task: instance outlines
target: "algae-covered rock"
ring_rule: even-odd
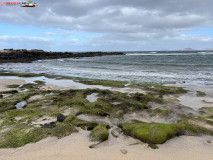
[[[97,126],[97,123],[93,122],[90,122],[79,119],[74,115],[71,114],[67,116],[63,122],[66,124],[71,124],[77,127],[82,127],[80,128],[85,129],[85,127],[92,127],[93,128]]]
[[[100,124],[98,125],[91,131],[90,136],[91,140],[94,141],[104,141],[108,139],[109,133],[107,129],[107,125],[105,124]]]
[[[142,122],[140,123],[133,123],[135,124],[125,123],[120,125],[125,134],[131,136],[140,140],[143,142],[153,144],[161,144],[165,142],[169,139],[181,134],[182,130],[181,126],[180,126],[177,124],[165,124],[157,123],[153,124]]]

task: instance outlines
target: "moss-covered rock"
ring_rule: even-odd
[[[55,128],[32,128],[34,127],[21,124],[23,125],[18,125],[9,131],[3,134],[0,138],[0,148],[15,148],[20,147],[26,144],[30,143],[34,143],[45,138],[49,136],[54,136],[59,138],[67,136],[74,132],[78,132],[77,131],[74,126],[68,124],[58,123],[57,123]]]
[[[77,127],[79,127],[83,129],[87,129],[84,127],[91,127],[92,125],[93,129],[96,125],[97,127],[97,123],[93,122],[90,122],[78,119],[75,115],[70,114],[70,115],[65,118],[64,123],[67,124],[71,124]]]
[[[166,117],[170,115],[171,113],[172,112],[168,110],[164,110],[157,108],[153,110],[153,113],[158,115],[162,117]]]
[[[142,123],[124,123],[119,125],[122,129],[125,134],[131,136],[140,140],[143,142],[151,144],[161,144],[172,138],[176,136],[183,135],[203,135],[201,134],[209,135],[213,135],[213,131],[201,126],[190,123],[186,120],[183,120],[179,122],[174,124],[152,123],[140,122]]]
[[[100,142],[107,140],[109,135],[108,128],[107,130],[107,125],[105,124],[100,124],[97,126],[91,131],[90,136],[89,136],[92,141],[102,141]]]
[[[125,134],[131,136],[140,140],[143,142],[153,144],[161,144],[165,142],[169,139],[180,134],[182,130],[180,126],[176,124],[163,124],[159,123],[151,124],[143,122],[139,123],[132,124],[128,123],[125,123],[120,125]]]
[[[4,91],[0,92],[0,94],[15,94],[19,92],[16,90],[7,90],[9,91]]]
[[[202,97],[206,96],[206,93],[199,91],[197,91],[197,95],[198,97]]]

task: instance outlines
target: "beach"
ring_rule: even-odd
[[[0,37],[0,160],[213,160],[213,23],[212,0],[197,1],[147,0],[78,0],[50,1],[30,1],[24,2],[1,2],[0,21],[1,30]]]
[[[167,142],[167,143],[160,146],[161,149],[155,150],[148,148],[146,144],[144,144],[129,146],[133,140],[127,139],[129,138],[120,140],[120,142],[109,145],[105,142],[106,144],[94,149],[90,149],[88,146],[94,144],[87,139],[88,133],[81,132],[61,139],[53,138],[48,138],[34,144],[29,144],[23,147],[16,149],[0,149],[0,156],[1,160],[22,160],[26,159],[39,160],[59,160],[57,159],[66,160],[74,159],[77,160],[109,160],[107,159],[116,160],[118,159],[123,160],[139,160],[143,159],[148,160],[179,160],[183,159],[198,160],[203,159],[207,160],[211,160],[213,155],[212,151],[213,145],[206,142],[208,139],[213,141],[213,137],[194,137],[184,136],[176,138]],[[121,151],[122,149],[127,150],[127,154],[123,154]]]
[[[65,160],[72,159],[81,160],[110,159],[115,160],[120,159],[128,160],[126,159],[142,160],[140,159],[153,160],[172,160],[179,160],[183,159],[198,160],[203,159],[208,160],[212,159],[213,153],[212,151],[213,147],[213,137],[211,136],[200,135],[200,136],[184,136],[177,137],[167,141],[166,143],[157,146],[160,148],[155,150],[147,146],[149,145],[138,140],[122,134],[115,138],[110,133],[108,140],[103,142],[99,144],[90,141],[88,137],[90,132],[89,131],[85,131],[78,127],[78,133],[73,133],[70,135],[59,139],[56,137],[49,137],[35,143],[27,144],[21,147],[14,149],[0,149],[0,160],[18,160],[29,159],[36,160],[40,159],[51,160],[58,159]],[[42,90],[56,90],[79,89],[84,89],[88,87],[99,87],[102,85],[77,85],[72,81],[66,80],[68,85],[70,81],[70,87],[58,85],[49,83],[41,87]],[[18,79],[10,79],[15,77],[10,77],[6,79],[8,77],[0,78],[0,91],[6,91],[11,90],[6,86],[15,84],[18,85],[22,85],[30,82],[24,78],[16,77]],[[194,94],[192,89],[191,92],[187,94],[185,100],[183,99],[184,95],[178,97],[181,103],[187,104],[188,96],[193,96]],[[203,88],[203,89],[207,94],[210,102],[208,104],[210,107],[212,104],[212,90]],[[127,92],[135,89],[130,90],[126,89],[119,90],[114,87],[105,87],[103,85],[101,89],[111,89],[118,91],[123,91]],[[196,90],[195,87],[188,86],[188,89],[193,88]],[[171,97],[164,97],[167,99],[175,98],[170,96]],[[198,110],[197,106],[195,106],[194,111]],[[77,86],[73,88],[73,82]],[[36,79],[35,78],[31,78],[31,81]],[[90,148],[91,144],[95,147]],[[202,97],[199,102],[202,103]],[[210,124],[210,129],[213,129],[213,128]],[[159,121],[158,117],[156,121]],[[64,82],[63,78],[61,81]],[[79,88],[83,86],[84,88]],[[47,78],[46,82],[48,82]],[[195,98],[196,101],[196,95]]]

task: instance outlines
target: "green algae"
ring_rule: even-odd
[[[28,78],[29,77],[34,77],[43,76],[43,74],[28,73],[20,73],[10,72],[12,73],[4,72],[0,72],[0,76],[15,76]]]
[[[20,147],[28,143],[33,143],[49,136],[55,136],[59,138],[69,135],[72,133],[77,131],[75,127],[79,127],[85,129],[91,126],[95,128],[91,131],[90,138],[94,141],[103,141],[108,139],[109,134],[107,129],[107,125],[84,121],[79,119],[75,115],[69,114],[63,122],[57,122],[55,128],[39,128],[31,125],[31,122],[43,116],[51,116],[56,117],[59,113],[63,113],[66,107],[76,108],[82,114],[86,113],[92,115],[98,115],[101,113],[105,113],[109,114],[109,117],[118,117],[122,118],[123,115],[128,112],[132,112],[143,111],[144,109],[152,111],[149,102],[164,103],[162,97],[159,97],[152,93],[144,94],[140,93],[130,94],[114,92],[107,90],[94,89],[78,90],[52,91],[55,95],[44,96],[44,99],[31,102],[29,102],[26,108],[22,110],[10,110],[14,108],[16,103],[23,100],[27,100],[34,95],[44,95],[50,92],[48,91],[42,91],[38,89],[39,84],[27,84],[22,86],[23,89],[29,89],[29,92],[21,93],[17,93],[7,98],[0,101],[0,113],[2,107],[12,107],[3,111],[3,120],[2,127],[11,127],[10,131],[3,134],[0,139],[0,148]],[[159,124],[139,123],[142,125],[130,124],[125,126],[126,130],[124,133],[139,139],[149,144],[150,147],[157,148],[156,144],[162,143],[176,136],[183,135],[196,135],[205,134],[212,135],[212,132],[205,128],[191,124],[187,121],[182,121],[175,124]],[[91,103],[85,98],[92,93],[98,93],[98,101]],[[161,116],[165,117],[169,115],[171,111],[156,109],[152,112]],[[44,105],[49,107],[45,109],[39,109]],[[114,106],[113,102],[120,102]],[[15,119],[21,117],[18,121]],[[12,139],[15,137],[16,140]]]
[[[73,126],[69,124],[65,124],[57,123],[55,128],[49,129],[51,128],[36,128],[38,127],[33,128],[32,126],[20,125],[15,126],[14,128],[9,131],[5,133],[4,132],[3,138],[0,138],[0,148],[15,148],[20,147],[26,144],[30,143],[34,143],[39,141],[49,136],[61,138],[69,135],[72,133],[77,132],[77,131],[74,126]]]
[[[162,117],[168,117],[171,113],[172,112],[168,110],[164,110],[157,108],[153,110],[153,113],[158,115]]]
[[[36,80],[38,81],[33,81],[39,85],[44,85],[45,83],[46,82],[42,81]]]
[[[185,121],[181,121],[178,123],[173,124],[153,123],[148,123],[144,122],[138,123],[126,123],[120,124],[120,126],[125,134],[131,136],[140,140],[143,142],[150,144],[162,144],[166,142],[168,140],[176,136],[185,135],[200,135],[202,134],[213,135],[213,131],[210,130],[203,127],[191,124],[189,122]]]
[[[7,88],[17,88],[21,85],[17,85],[16,84],[12,85],[7,85]]]
[[[206,93],[199,91],[197,91],[197,95],[198,97],[202,97],[206,96]]]
[[[19,102],[24,101],[28,99],[32,96],[36,94],[35,93],[29,92],[25,93],[18,93],[10,96],[10,97],[0,100],[0,113],[4,112],[8,110],[11,110],[16,108],[15,105],[16,104]]]
[[[159,123],[151,124],[143,122],[141,123],[137,123],[133,124],[125,123],[120,125],[125,134],[129,135],[142,141],[143,142],[151,144],[161,144],[174,137],[178,135],[180,135],[181,131],[182,131],[180,126],[176,124],[163,124]]]
[[[0,92],[0,94],[15,94],[19,92],[16,90],[7,90],[9,91],[4,91]]]
[[[53,101],[51,105],[76,107],[77,108],[83,113],[98,115],[103,112],[107,112],[108,114],[112,116],[116,116],[115,113],[122,110],[123,114],[129,111],[138,110],[142,110],[152,107],[148,105],[148,102],[152,101],[157,102],[162,101],[158,99],[160,98],[156,98],[151,95],[137,94],[133,94],[129,95],[125,93],[114,92],[107,90],[91,89],[88,89],[84,90],[74,90],[62,91],[51,98]],[[91,94],[93,93],[98,93],[98,99],[96,102],[90,103],[86,98],[86,96]],[[118,105],[113,105],[113,102],[122,102]]]
[[[79,82],[82,83],[89,85],[99,85],[112,87],[116,87],[120,88],[125,87],[125,85],[129,82],[125,81],[118,81],[106,80],[90,79],[86,80],[88,79],[79,79]]]
[[[140,83],[132,82],[130,86],[133,87],[141,87],[141,88],[146,90],[149,91],[154,92],[160,95],[169,94],[180,94],[187,93],[187,90],[183,89],[182,87],[166,86],[154,83]]]
[[[91,132],[89,136],[92,141],[102,141],[100,142],[107,140],[109,135],[108,128],[107,130],[107,125],[105,124],[100,124],[96,126]]]

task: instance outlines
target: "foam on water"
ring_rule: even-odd
[[[18,72],[46,73],[48,74],[69,76],[86,78],[103,79],[115,80],[134,81],[142,82],[143,81],[149,82],[166,83],[172,83],[181,82],[193,84],[213,84],[213,53],[153,53],[148,53],[138,52],[136,53],[126,53],[126,55],[116,56],[90,57],[61,59],[51,60],[41,60],[30,63],[14,63],[0,64],[0,70]]]

